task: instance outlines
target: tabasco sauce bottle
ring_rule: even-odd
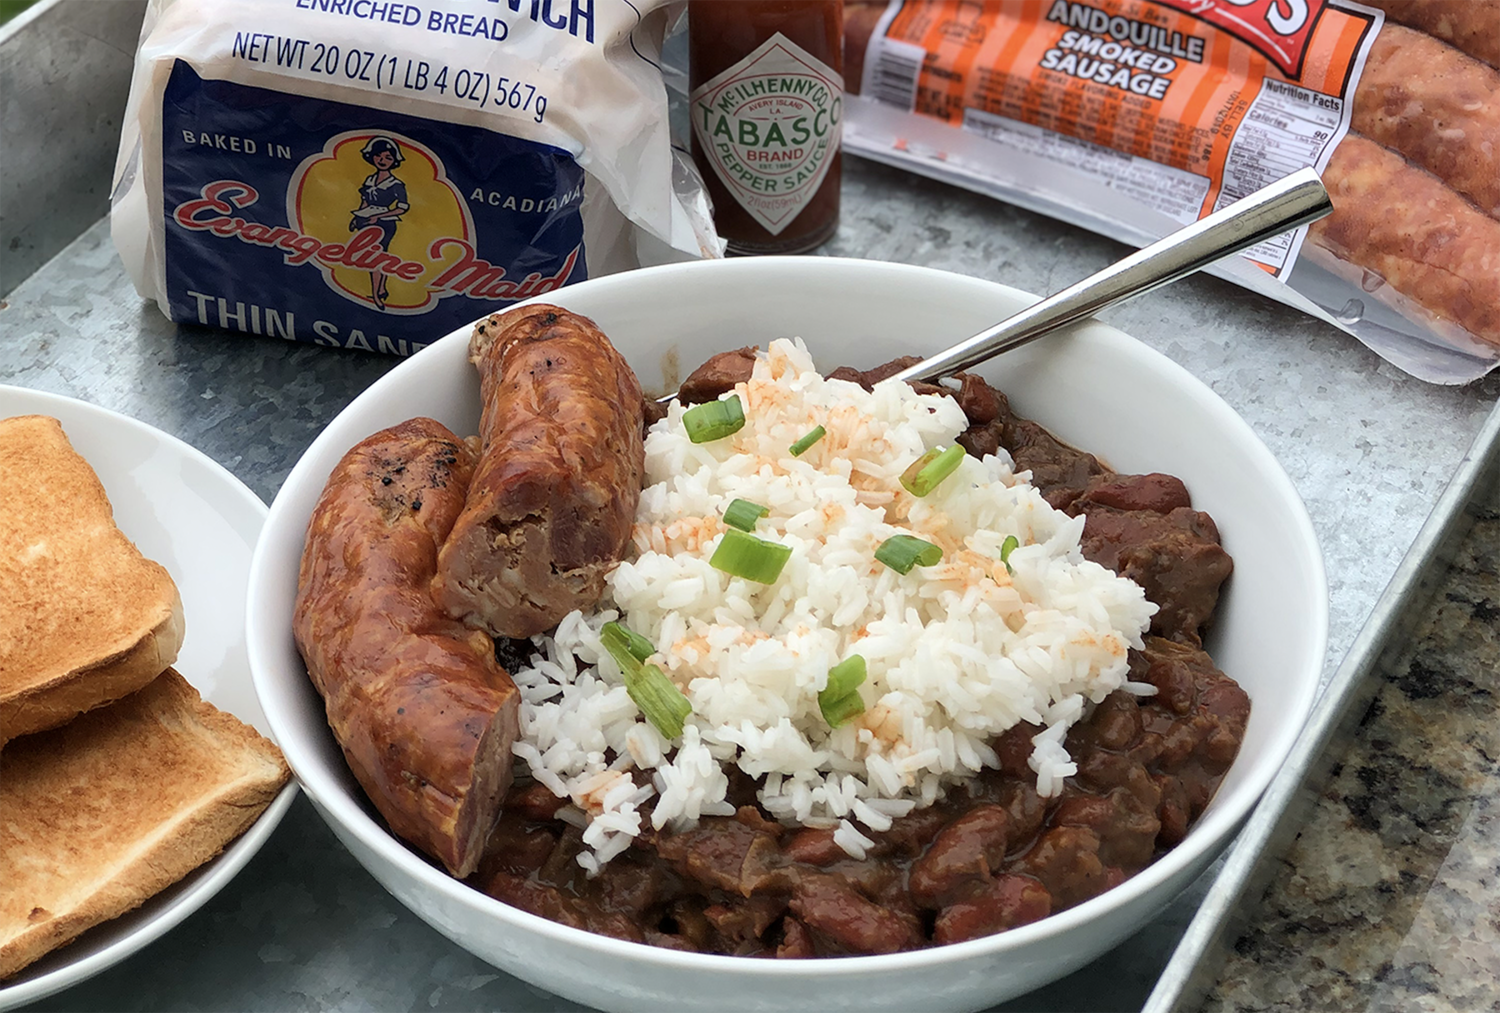
[[[812,249],[831,237],[838,224],[842,103],[842,0],[689,0],[690,77],[693,155],[715,204],[715,222],[731,254],[797,253]]]

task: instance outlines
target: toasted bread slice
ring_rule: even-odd
[[[184,632],[182,601],[166,568],[144,557],[114,523],[112,507],[93,469],[72,447],[57,420],[44,416],[20,416],[0,421],[0,529],[0,745],[12,737],[58,726],[80,713],[123,697],[146,685],[176,660]]]
[[[0,753],[0,866],[0,980],[97,924],[131,910],[217,854],[256,820],[291,775],[277,747],[246,725],[206,703],[180,675],[170,668],[144,689],[110,705],[86,713],[63,727],[11,741]]]

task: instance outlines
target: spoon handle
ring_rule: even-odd
[[[1039,301],[987,329],[894,375],[896,380],[930,380],[947,376],[1116,304],[1176,280],[1218,260],[1297,227],[1318,220],[1333,210],[1332,203],[1314,168],[1305,168],[1226,206],[1053,295]]]

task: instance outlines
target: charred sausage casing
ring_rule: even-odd
[[[511,750],[518,728],[519,695],[513,682],[496,661],[491,638],[448,617],[429,596],[438,550],[459,514],[475,467],[475,452],[445,427],[431,419],[414,419],[369,437],[349,451],[335,468],[313,512],[300,569],[293,633],[314,684],[324,697],[329,723],[356,778],[395,834],[442,862],[454,876],[473,873],[511,780]]]
[[[549,629],[574,609],[592,607],[602,595],[606,576],[623,555],[629,541],[644,474],[641,389],[633,371],[591,320],[545,303],[498,314],[476,326],[469,353],[481,377],[483,449],[465,508],[440,554],[432,594],[450,615],[504,637],[529,637]]]

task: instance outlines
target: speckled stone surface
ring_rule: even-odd
[[[1305,1010],[1438,1011],[1442,1013],[1500,1009],[1500,663],[1500,510],[1481,515],[1403,655],[1375,698],[1286,859],[1286,870],[1266,891],[1252,925],[1239,939],[1203,1009],[1209,1011]]]
[[[1435,387],[1411,380],[1338,330],[1213,278],[1195,277],[1105,314],[1104,318],[1179,362],[1218,392],[1266,442],[1305,499],[1325,552],[1332,591],[1328,674],[1344,654],[1500,392],[1495,376],[1465,388]],[[572,1005],[501,973],[451,944],[391,899],[346,853],[305,800],[298,800],[268,845],[233,883],[181,926],[119,966],[37,1005],[41,1010],[569,1009]],[[306,446],[336,412],[398,361],[372,354],[335,351],[173,325],[130,289],[102,222],[11,295],[0,313],[0,381],[78,397],[140,419],[186,440],[221,462],[268,502]],[[1124,247],[1069,226],[952,187],[852,158],[846,160],[843,219],[837,237],[820,253],[931,265],[1036,292],[1053,291],[1121,257]],[[1010,1010],[1138,1010],[1209,883],[1205,877],[1148,927],[1092,966],[1003,1007]]]

